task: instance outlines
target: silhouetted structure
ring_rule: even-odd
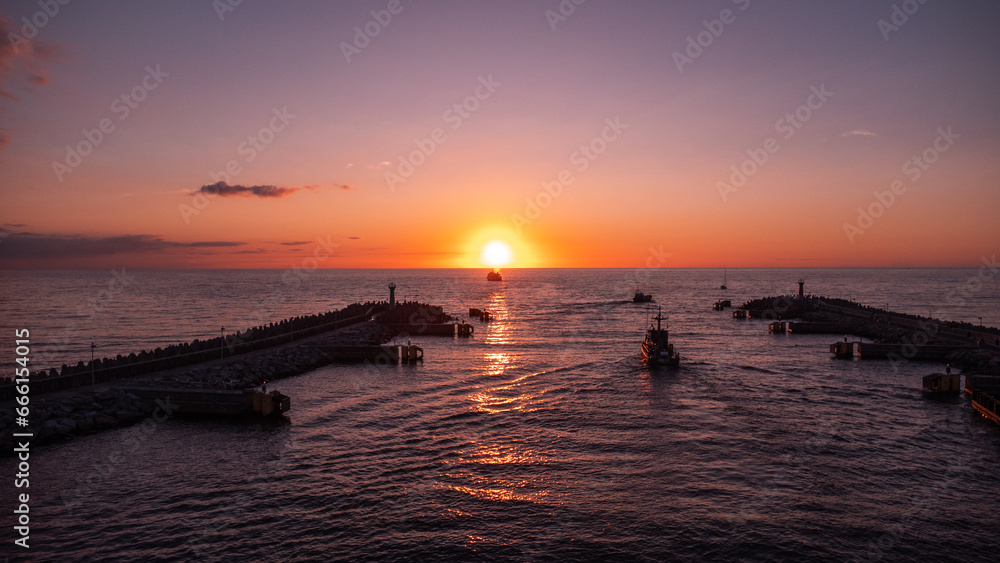
[[[673,344],[669,342],[669,333],[668,329],[661,326],[662,316],[658,310],[658,314],[652,319],[656,321],[656,328],[652,327],[648,328],[642,346],[643,356],[649,366],[663,366],[674,367],[678,366],[680,360],[680,356],[674,349]]]

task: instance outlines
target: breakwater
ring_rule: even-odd
[[[380,346],[393,336],[393,332],[378,320],[406,321],[416,328],[409,335],[418,336],[422,325],[449,319],[439,307],[412,302],[400,303],[390,308],[388,301],[352,305],[338,312],[291,319],[250,330],[229,341],[233,352],[223,356],[215,346],[225,345],[220,338],[210,342],[207,356],[198,341],[169,348],[182,351],[198,349],[180,358],[169,358],[177,367],[143,372],[150,364],[135,363],[112,367],[121,371],[108,372],[97,387],[90,387],[91,373],[67,374],[69,378],[58,377],[59,385],[76,384],[38,392],[53,380],[40,371],[30,377],[32,401],[27,429],[34,432],[34,442],[39,443],[130,425],[150,417],[170,415],[170,394],[179,391],[255,389],[267,382],[301,374],[335,362],[370,361],[374,366],[400,362],[397,348]],[[6,456],[10,454],[15,421],[13,408],[0,408],[0,447]],[[284,331],[298,323],[305,325],[303,329]],[[150,389],[162,389],[161,393],[150,393]],[[198,363],[189,361],[194,357],[202,358]]]
[[[85,363],[82,359],[74,365],[63,364],[60,370],[52,368],[48,371],[36,371],[31,374],[31,394],[35,395],[99,383],[105,383],[202,363],[275,347],[279,345],[359,323],[388,308],[388,302],[371,302],[350,305],[342,310],[287,319],[210,339],[193,341],[109,358],[99,358]],[[14,384],[11,377],[0,381],[0,401],[14,398]]]
[[[865,305],[845,299],[811,296],[800,297],[788,296],[772,296],[748,301],[740,306],[753,319],[777,320],[782,319],[802,319],[805,323],[791,323],[792,333],[826,332],[846,334],[869,339],[882,346],[869,346],[869,352],[884,351],[873,355],[893,360],[923,360],[948,362],[967,371],[983,373],[997,370],[1000,366],[1000,328],[973,325],[966,322],[945,321],[922,316],[895,312]]]

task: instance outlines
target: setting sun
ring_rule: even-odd
[[[499,241],[491,241],[483,247],[480,259],[483,264],[496,268],[509,264],[513,258],[513,254],[510,246],[503,242]]]

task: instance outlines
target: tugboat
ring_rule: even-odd
[[[645,294],[638,290],[634,293],[633,302],[639,303],[650,302],[652,301],[653,297],[651,294]]]
[[[644,360],[651,366],[659,366],[676,367],[679,365],[680,357],[675,351],[673,346],[669,341],[668,328],[661,328],[662,315],[658,309],[658,314],[652,319],[656,320],[656,328],[650,327],[646,332],[645,339],[642,344],[642,351]]]
[[[494,269],[487,274],[487,281],[503,281],[499,270]]]

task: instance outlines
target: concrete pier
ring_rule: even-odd
[[[170,406],[173,412],[181,414],[201,414],[234,416],[247,415],[276,416],[282,414],[290,409],[290,397],[275,391],[268,393],[258,390],[230,390],[165,387],[147,386],[129,386],[125,389],[131,394],[148,401],[163,401]]]
[[[787,325],[792,334],[847,334],[875,341],[859,344],[859,355],[866,359],[905,360],[947,362],[966,371],[986,371],[1000,369],[1000,328],[975,326],[970,323],[947,321],[894,312],[868,306],[842,299],[810,296],[783,295],[752,300],[741,305],[738,311],[745,311],[750,318],[771,321],[783,319],[797,319]]]
[[[789,322],[788,325],[789,332],[796,334],[845,334],[852,333],[856,327],[856,323],[817,322]]]
[[[858,355],[864,359],[891,359],[895,357],[923,361],[946,361],[953,353],[972,350],[976,347],[964,345],[927,345],[917,346],[913,344],[897,343],[863,343],[858,344]]]

